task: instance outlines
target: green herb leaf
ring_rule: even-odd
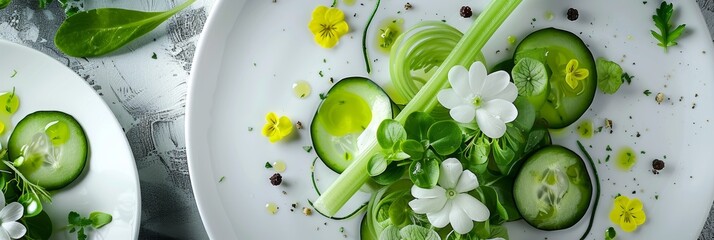
[[[603,58],[598,58],[596,62],[597,78],[597,82],[598,88],[602,91],[607,94],[613,94],[619,89],[623,82],[623,71],[621,67],[617,63],[607,60]]]
[[[192,4],[196,0],[187,0],[186,2],[167,11],[163,12],[144,12],[131,10],[112,8],[105,8],[95,9],[75,14],[65,20],[57,31],[54,41],[57,47],[63,52],[68,55],[76,57],[91,57],[103,55],[109,53],[118,49],[130,42],[151,31],[175,14]]]
[[[385,228],[384,228],[380,234],[379,239],[382,240],[401,240],[400,232],[399,228],[398,228],[393,225],[390,225]]]
[[[419,142],[415,140],[411,139],[409,139],[401,143],[401,148],[404,152],[405,153],[409,155],[412,160],[418,160],[423,158],[424,157],[425,149],[423,145]]]
[[[377,138],[378,142],[382,149],[394,149],[395,145],[399,143],[407,138],[407,134],[403,126],[398,122],[394,120],[390,119],[384,119],[380,124],[377,130]]]
[[[609,227],[605,232],[605,236],[604,239],[607,240],[614,240],[616,237],[616,232],[614,228],[613,227]]]
[[[268,169],[274,168],[273,167],[273,166],[270,162],[266,162],[265,164],[265,168]]]
[[[400,235],[402,240],[439,240],[441,239],[437,233],[432,229],[416,225],[408,225],[398,231]]]
[[[304,148],[302,149],[308,153],[310,153],[312,151],[313,147],[311,146],[305,146],[301,147]]]
[[[18,202],[22,204],[24,208],[24,217],[33,217],[39,214],[43,211],[43,206],[39,198],[35,193],[31,192],[24,192],[26,193],[22,194],[18,200]]]
[[[518,114],[516,118],[513,123],[517,128],[524,132],[530,131],[535,121],[536,117],[536,112],[535,108],[527,98],[519,96],[514,102],[514,104],[518,110]]]
[[[624,83],[626,82],[629,86],[631,83],[633,78],[635,78],[635,76],[632,76],[627,73],[623,73],[622,76],[622,82]]]
[[[398,198],[390,205],[388,213],[392,224],[396,226],[402,226],[408,224],[410,219],[409,217],[413,214],[411,208],[408,204],[407,198]]]
[[[545,96],[545,91],[547,91],[548,81],[548,74],[545,65],[539,61],[528,57],[520,59],[512,70],[512,76],[514,83],[517,87],[518,91],[518,95],[526,97],[533,97],[542,95]]]
[[[79,228],[79,230],[77,232],[77,236],[78,240],[87,240],[88,236],[86,235],[84,230],[86,229],[83,228]]]
[[[643,90],[643,94],[647,96],[649,96],[653,93],[649,90],[645,90],[644,92]]]
[[[99,229],[108,224],[111,223],[112,219],[112,215],[106,213],[100,212],[91,212],[89,218],[90,219],[92,223],[91,224],[94,229]]]
[[[672,30],[673,25],[670,22],[672,15],[674,11],[672,3],[668,3],[665,1],[663,1],[660,6],[660,7],[656,9],[656,14],[652,16],[655,25],[659,32],[651,31],[652,36],[659,41],[658,45],[664,48],[666,53],[669,47],[674,46],[678,44],[676,41],[682,34],[685,30],[686,24],[682,24],[673,29]]]
[[[53,232],[52,226],[52,222],[50,218],[45,211],[43,211],[33,217],[24,217],[19,220],[24,225],[25,225],[28,230],[25,236],[26,239],[49,239]]]
[[[79,226],[81,226],[81,222],[82,218],[81,217],[77,212],[71,211],[68,215],[68,223],[72,225]]]
[[[468,235],[476,235],[476,239],[485,239],[487,238],[491,235],[490,230],[490,221],[485,221],[483,222],[476,222],[472,231]],[[473,236],[470,236],[472,237],[468,239],[474,239]]]
[[[382,154],[379,154],[379,153],[372,156],[368,163],[368,172],[370,176],[376,176],[382,174],[387,168],[387,167],[391,162]]]
[[[437,184],[440,172],[439,166],[440,162],[435,156],[431,157],[427,156],[426,158],[420,160],[412,161],[409,167],[409,176],[413,183],[417,186],[423,188],[432,188]]]
[[[448,120],[434,123],[429,129],[427,134],[430,142],[431,147],[440,155],[445,156],[453,153],[459,148],[462,143],[463,135],[459,126],[455,122]]]
[[[392,184],[396,182],[401,179],[407,169],[408,165],[404,165],[398,164],[401,162],[391,162],[387,167],[385,171],[377,176],[373,176],[372,179],[379,184],[387,186]]]
[[[435,122],[434,118],[430,115],[426,113],[422,112],[415,112],[410,114],[405,121],[404,127],[407,133],[407,138],[419,141],[426,139],[428,139],[427,134],[429,129]]]

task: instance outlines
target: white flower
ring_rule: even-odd
[[[426,189],[415,186],[411,187],[411,193],[416,198],[408,203],[414,212],[421,214],[426,214],[429,221],[434,227],[442,228],[451,223],[452,228],[459,234],[465,234],[471,231],[475,221],[482,222],[486,221],[490,216],[489,209],[481,202],[467,193],[475,189],[479,186],[476,175],[468,170],[463,171],[462,165],[456,158],[449,158],[441,163],[438,185],[430,189]]]
[[[0,240],[18,239],[24,236],[27,230],[25,226],[17,222],[23,215],[24,211],[23,205],[17,202],[12,202],[6,206],[5,201],[4,194],[0,190],[0,206],[3,206],[2,210],[0,210]]]
[[[471,65],[469,70],[462,66],[454,66],[449,72],[448,78],[452,88],[441,90],[437,96],[438,101],[445,107],[449,109],[451,117],[455,120],[462,123],[469,123],[476,119],[476,122],[483,133],[490,138],[500,138],[506,131],[506,124],[515,120],[518,114],[517,110],[513,103],[519,93],[514,83],[511,83],[508,73],[504,71],[498,71],[488,75],[485,66],[480,62],[476,62]]]

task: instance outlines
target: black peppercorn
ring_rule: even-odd
[[[665,162],[661,160],[657,159],[654,159],[652,163],[653,170],[651,171],[655,174],[659,174],[659,170],[660,172],[665,166]]]
[[[462,6],[460,10],[460,16],[466,18],[470,18],[473,14],[473,13],[470,7],[468,6]]]
[[[272,185],[277,186],[281,184],[282,182],[282,177],[279,173],[275,173],[269,178]]]
[[[579,14],[578,10],[573,8],[569,8],[567,12],[567,19],[571,21],[574,21],[578,19],[579,15]]]

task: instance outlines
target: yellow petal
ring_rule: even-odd
[[[645,211],[635,211],[630,213],[634,221],[637,225],[641,225],[645,223],[646,221],[646,214],[643,212]]]
[[[344,14],[340,9],[336,8],[328,8],[324,14],[324,17],[328,24],[333,25],[340,22],[344,21]]]
[[[272,137],[274,134],[275,136],[275,130],[274,125],[270,123],[267,123],[263,126],[262,131],[262,135],[268,137]]]
[[[610,220],[615,224],[618,225],[620,224],[621,218],[623,214],[622,208],[616,204],[614,205],[609,215]]]
[[[615,199],[615,206],[621,207],[623,208],[627,207],[630,200],[629,198],[623,195],[619,196]]]
[[[315,40],[321,47],[326,48],[330,48],[334,47],[337,43],[338,41],[337,37],[332,37],[326,36],[324,37],[319,34],[316,34],[315,36]]]
[[[349,31],[349,27],[347,23],[344,21],[343,21],[336,23],[334,26],[334,31],[338,37],[343,35],[347,33]]]
[[[576,80],[582,80],[588,77],[589,75],[589,70],[587,69],[581,68],[583,69],[578,69],[573,72],[573,75]]]
[[[308,27],[312,34],[313,33],[315,35],[319,35],[323,27],[320,21],[314,19],[309,22]]]
[[[267,122],[272,124],[276,124],[278,121],[277,115],[273,112],[268,112],[270,113],[266,114],[266,118],[265,116]]]
[[[637,226],[636,222],[632,221],[632,219],[627,219],[623,217],[623,218],[620,224],[621,228],[626,232],[631,232],[635,230],[636,230]]]
[[[572,73],[567,73],[565,77],[566,83],[573,89],[574,89],[578,86],[578,82],[574,77]]]
[[[575,59],[571,59],[567,64],[565,72],[568,73],[572,73],[577,69],[578,69],[579,62]]]
[[[639,211],[642,211],[643,207],[643,205],[641,201],[637,198],[634,198],[630,200],[626,206],[626,211],[628,211],[632,213]]]
[[[318,6],[313,10],[312,15],[312,20],[316,20],[316,21],[320,22],[324,21],[326,12],[327,12],[329,8],[321,5],[322,6]]]
[[[288,135],[292,132],[293,126],[289,118],[288,118],[284,116],[280,118],[280,119],[277,127],[279,131],[279,136],[284,137]]]
[[[269,141],[272,143],[274,143],[283,138],[280,136],[279,135],[279,134],[275,134],[269,137]]]

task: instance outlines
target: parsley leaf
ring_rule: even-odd
[[[85,229],[90,227],[94,229],[99,229],[108,224],[112,221],[112,215],[106,213],[100,212],[91,212],[89,218],[82,217],[76,212],[73,211],[68,214],[68,221],[69,225],[67,227],[70,233],[77,233],[77,240],[86,240],[88,236],[85,233]]]
[[[685,29],[686,24],[682,24],[673,29],[672,28],[673,26],[670,22],[673,12],[673,4],[663,1],[658,9],[656,9],[656,15],[652,16],[655,25],[659,31],[659,33],[651,29],[651,34],[659,41],[658,45],[664,48],[667,53],[668,47],[677,45],[676,39],[681,36]]]
[[[617,63],[607,60],[603,58],[598,58],[596,62],[597,76],[598,77],[597,82],[598,88],[607,94],[613,94],[619,89],[623,82],[623,72],[621,67]]]

